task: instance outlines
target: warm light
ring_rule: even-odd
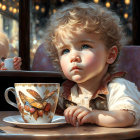
[[[36,11],[38,11],[40,7],[38,6],[40,5],[36,5],[35,8]]]
[[[56,11],[56,9],[53,9],[53,13],[57,12]]]
[[[0,8],[2,8],[2,4],[0,2]]]
[[[124,1],[126,5],[129,5],[130,4],[130,0],[126,0]]]
[[[93,0],[95,4],[96,3],[99,3],[99,0]]]
[[[13,10],[13,8],[11,7],[9,7],[9,11],[12,12]]]
[[[65,0],[59,0],[63,3]]]
[[[19,2],[17,2],[17,6],[19,6]]]
[[[44,13],[45,12],[45,8],[41,8],[41,12]]]
[[[124,18],[127,19],[128,17],[128,13],[124,13]]]
[[[3,5],[2,8],[3,12],[4,11],[7,9],[6,5]]]
[[[110,4],[110,2],[106,2],[106,4],[105,4],[108,9],[111,5]]]
[[[15,7],[13,10],[14,15],[17,11],[17,9]]]

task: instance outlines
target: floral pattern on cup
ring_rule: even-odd
[[[57,90],[53,91],[49,93],[49,92],[47,89],[44,94],[46,96],[42,99],[40,96],[37,92],[31,89],[27,89],[27,92],[31,94],[34,98],[37,98],[35,99],[31,98],[25,95],[20,91],[19,90],[19,95],[21,100],[24,105],[25,106],[21,106],[21,105],[18,101],[18,107],[21,113],[24,114],[25,114],[24,110],[34,117],[35,121],[36,119],[37,121],[38,117],[43,117],[43,114],[49,115],[48,114],[51,110],[53,113],[55,108],[50,106],[52,105],[49,103],[47,103],[47,99],[51,96],[57,92]],[[51,103],[55,105],[55,100],[51,100],[54,101],[54,102]],[[28,121],[26,120],[25,120],[26,122]]]
[[[6,89],[5,94],[5,98],[8,103],[17,108],[18,108],[21,115],[24,121],[24,122],[29,123],[50,123],[54,115],[58,100],[59,94],[60,84],[58,83],[15,83],[15,88],[11,87],[11,88]],[[10,90],[16,96],[16,100],[17,104],[16,104],[11,101],[10,100],[8,96],[9,92]]]

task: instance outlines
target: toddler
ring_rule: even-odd
[[[0,32],[0,70],[8,70],[2,66],[4,66],[4,62],[2,62],[3,60],[7,58],[9,50],[9,42],[7,36],[2,32]],[[20,70],[21,62],[21,58],[19,57],[14,57],[14,66],[15,70]]]
[[[79,2],[74,4],[70,4],[58,10],[55,14],[51,16],[50,21],[48,27],[46,31],[46,44],[45,46],[50,56],[55,64],[64,74],[64,75],[68,80],[63,83],[60,93],[59,101],[56,113],[64,113],[66,121],[74,126],[81,125],[85,123],[89,123],[107,127],[125,127],[132,126],[137,124],[140,118],[140,93],[134,83],[131,82],[122,78],[125,74],[125,72],[119,72],[115,71],[115,67],[122,45],[124,45],[125,39],[123,32],[122,25],[120,24],[120,20],[116,14],[101,6],[93,3],[83,3]]]

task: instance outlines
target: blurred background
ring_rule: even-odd
[[[29,23],[30,29],[29,36],[30,40],[29,51],[29,58],[30,56],[29,67],[33,66],[32,65],[33,59],[36,51],[39,46],[39,45],[43,43],[44,30],[46,26],[46,23],[51,14],[52,14],[58,11],[56,10],[63,5],[65,5],[71,2],[73,3],[77,1],[89,2],[98,3],[103,5],[109,9],[111,9],[117,13],[120,17],[123,24],[125,24],[125,29],[128,39],[128,45],[132,45],[132,36],[133,32],[132,27],[132,19],[133,15],[132,8],[133,0],[28,0],[29,6],[29,11],[30,21],[27,17],[22,17],[22,21],[24,21],[24,24]],[[20,47],[19,42],[19,34],[20,29],[19,22],[19,12],[26,12],[26,7],[24,9],[25,11],[22,11],[21,6],[22,8],[22,2],[26,1],[24,0],[0,0],[0,31],[2,31],[6,33],[9,38],[10,46],[10,50],[9,57],[18,56],[19,56],[19,51]],[[22,47],[22,51],[24,51],[24,47]],[[20,32],[21,35],[23,33],[21,32]],[[22,24],[21,21],[20,24]],[[26,30],[26,29],[27,28],[23,29]]]

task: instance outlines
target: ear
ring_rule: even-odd
[[[110,64],[114,63],[114,62],[116,59],[118,54],[118,50],[117,46],[112,46],[109,50],[108,54],[107,63]]]

